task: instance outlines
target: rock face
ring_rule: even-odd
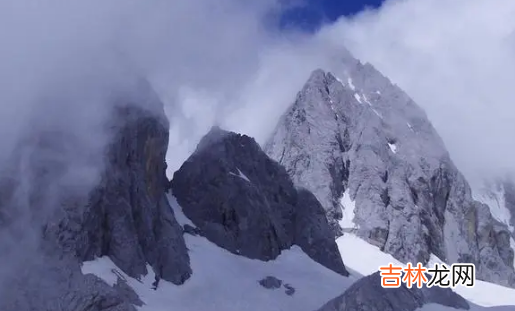
[[[113,130],[116,134],[115,139],[108,152],[108,165],[100,185],[93,191],[86,209],[78,215],[75,211],[68,211],[68,215],[61,224],[57,234],[63,245],[73,251],[78,258],[83,261],[106,255],[129,276],[137,278],[147,273],[147,262],[151,265],[158,276],[176,284],[182,284],[190,275],[189,259],[182,233],[182,229],[176,221],[165,195],[167,184],[165,173],[165,157],[168,140],[168,128],[163,114],[159,118],[138,108],[133,107],[119,109]]]
[[[420,289],[415,286],[409,289],[402,282],[401,287],[393,289],[381,287],[381,276],[378,272],[359,280],[346,290],[344,294],[330,301],[317,311],[352,311],[356,310],[371,311],[413,311],[427,304],[433,303],[458,309],[468,310],[470,307],[466,300],[449,289],[434,287],[429,288],[423,287]]]
[[[48,310],[135,311],[133,304],[140,300],[124,283],[111,287],[93,275],[82,275],[80,268],[81,262],[108,255],[127,275],[137,278],[147,273],[147,264],[151,265],[158,277],[180,285],[191,275],[188,255],[181,227],[176,221],[166,198],[165,156],[168,140],[168,125],[161,103],[146,86],[137,97],[124,98],[116,106],[108,126],[112,136],[106,150],[106,158],[99,182],[94,182],[93,192],[74,188],[73,179],[65,178],[74,168],[67,151],[74,149],[74,140],[65,131],[37,132],[31,135],[37,138],[23,141],[17,157],[7,173],[2,175],[0,206],[0,253],[3,259],[12,262],[8,269],[0,268],[0,310]],[[88,175],[86,171],[77,173],[79,177]]]
[[[255,259],[266,260],[275,259],[281,251],[297,244],[312,258],[323,265],[343,275],[348,275],[340,256],[327,222],[323,209],[314,196],[306,190],[297,190],[283,167],[266,156],[254,139],[214,127],[200,142],[196,150],[174,175],[171,184],[172,192],[185,213],[208,239],[231,252]]]
[[[53,256],[39,255],[24,262],[26,269],[20,269],[15,276],[2,279],[2,281],[10,285],[3,287],[0,293],[0,309],[8,311],[12,310],[33,311],[68,311],[72,310],[105,311],[136,311],[130,300],[125,299],[127,289],[123,292],[111,287],[100,279],[93,275],[82,275],[77,260],[70,258],[57,258]]]
[[[264,148],[267,154],[285,167],[295,184],[311,191],[321,203],[336,236],[342,235],[342,231],[353,232],[403,262],[427,262],[432,253],[447,263],[461,262],[473,262],[478,268],[480,279],[511,286],[515,285],[511,249],[505,240],[506,230],[482,214],[489,214],[488,210],[480,209],[472,197],[468,183],[452,162],[442,141],[422,110],[401,90],[371,66],[349,58],[344,63],[344,73],[340,79],[321,70],[314,71],[292,105],[282,117],[272,136]],[[487,240],[488,250],[483,248]]]

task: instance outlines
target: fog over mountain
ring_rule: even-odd
[[[142,209],[122,219],[141,218],[137,233],[124,235],[131,238],[136,263],[126,263],[128,273],[143,274],[146,262],[157,267],[165,261],[173,267],[159,267],[171,282],[182,283],[190,274],[189,259],[181,229],[169,213],[162,173],[165,147],[169,178],[193,152],[202,136],[214,125],[254,137],[259,144],[264,144],[315,68],[330,69],[338,65],[347,47],[361,61],[370,63],[409,94],[425,111],[446,145],[454,162],[471,181],[497,176],[515,170],[511,154],[514,150],[515,115],[511,83],[515,78],[514,2],[510,0],[421,0],[387,1],[382,8],[342,19],[311,34],[277,28],[278,20],[286,5],[303,5],[300,0],[284,1],[192,0],[71,0],[6,0],[0,2],[0,129],[3,134],[0,139],[0,207],[0,261],[9,263],[0,266],[0,293],[12,285],[4,280],[18,279],[20,267],[42,264],[41,271],[54,271],[39,261],[42,228],[53,227],[52,218],[65,207],[84,204],[85,197],[109,176],[108,184],[117,190],[96,197],[98,206],[115,205],[126,213],[133,205]],[[289,228],[279,240],[278,251],[296,244],[308,249],[308,238],[293,230],[307,219],[302,213],[291,222],[289,210],[284,210],[284,224]],[[145,120],[131,120],[134,111],[125,112],[130,126],[119,133],[113,131],[112,114],[122,104],[151,111]],[[102,244],[105,237],[87,236],[92,245],[76,243],[76,248],[86,247],[82,261],[111,250],[123,264],[123,247]],[[95,233],[96,225],[106,227],[102,217],[111,212],[99,207],[87,229]],[[168,259],[178,248],[182,253],[181,272],[177,273]],[[110,204],[118,195],[120,180],[126,182],[125,197],[130,203]],[[258,193],[259,204],[283,192],[274,188],[268,193]],[[155,247],[173,235],[179,246]],[[166,147],[168,123],[163,121],[161,101],[169,121],[170,137]],[[106,151],[115,137],[117,144],[106,162]],[[325,223],[321,220],[320,236],[329,241]],[[137,199],[149,204],[134,201],[131,191],[140,193],[149,192]],[[87,231],[69,224],[71,231]],[[272,218],[270,228],[281,227]],[[140,175],[129,175],[134,166]],[[80,273],[74,265],[73,279]],[[298,195],[291,189],[291,202]],[[146,138],[155,139],[148,148]],[[308,209],[306,213],[322,214]],[[141,236],[151,236],[150,242]]]
[[[511,137],[515,126],[511,90],[515,62],[513,37],[515,4],[508,0],[483,1],[479,0],[449,2],[441,0],[404,1],[388,1],[378,10],[364,12],[350,19],[344,18],[312,35],[279,31],[274,26],[274,18],[285,3],[273,0],[248,2],[225,0],[213,4],[208,1],[175,1],[159,0],[148,2],[134,1],[51,1],[44,4],[29,0],[9,1],[0,3],[2,48],[0,52],[2,112],[2,125],[12,133],[26,113],[30,113],[38,92],[73,91],[73,85],[82,85],[89,75],[96,84],[117,70],[109,58],[124,62],[147,73],[165,101],[172,123],[172,143],[185,148],[176,161],[170,157],[171,167],[177,167],[209,126],[216,122],[226,124],[232,129],[245,131],[263,141],[291,98],[315,67],[324,65],[328,55],[337,56],[339,46],[345,45],[361,60],[370,62],[409,93],[427,112],[459,165],[471,173],[479,168],[488,172],[514,168],[509,157],[515,146]],[[108,78],[105,83],[112,83],[116,79]],[[81,107],[96,112],[101,110]]]

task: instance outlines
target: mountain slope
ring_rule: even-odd
[[[82,165],[81,160],[91,160],[86,156],[76,154],[79,144],[66,128],[52,128],[46,132],[31,126],[26,140],[20,141],[20,148],[1,178],[0,217],[0,252],[3,263],[0,270],[0,310],[10,311],[73,310],[112,311],[135,310],[131,300],[126,295],[132,296],[131,290],[122,284],[112,289],[95,276],[84,276],[79,272],[82,261],[108,255],[127,275],[138,278],[148,273],[147,262],[159,277],[178,284],[183,283],[191,274],[188,255],[181,228],[176,222],[165,195],[166,182],[164,161],[168,140],[168,125],[161,103],[146,83],[141,82],[127,94],[116,94],[109,123],[105,125],[113,135],[106,149],[106,161],[101,173],[101,181],[90,190],[84,190],[82,178],[89,176],[92,167]]]
[[[314,71],[292,105],[281,119],[274,133],[264,148],[269,156],[284,165],[296,184],[313,192],[327,211],[327,217],[338,237],[342,231],[353,232],[403,262],[428,262],[432,253],[448,263],[471,262],[477,266],[477,275],[481,279],[511,286],[515,286],[515,273],[513,269],[513,252],[509,244],[509,232],[505,227],[494,225],[487,209],[482,208],[480,203],[473,200],[468,183],[452,162],[442,141],[421,109],[401,90],[392,84],[369,64],[363,65],[356,61],[347,61],[342,71],[344,78],[340,79],[321,70]]]
[[[284,250],[296,245],[317,262],[345,276],[348,275],[339,255],[337,246],[331,233],[322,207],[312,194],[304,190],[295,188],[284,168],[266,156],[254,139],[214,127],[200,142],[196,150],[174,175],[171,184],[171,189],[186,214],[199,227],[201,234],[216,244],[234,253],[255,259],[266,260],[275,259]]]
[[[225,310],[232,310],[311,311],[318,309],[348,289],[365,274],[376,272],[378,263],[391,262],[398,263],[389,255],[355,237],[346,236],[338,242],[342,249],[360,250],[357,252],[345,252],[343,257],[352,275],[345,277],[336,273],[313,261],[297,247],[284,251],[274,260],[268,261],[252,260],[225,250],[210,242],[206,238],[188,233],[184,237],[191,256],[192,277],[182,285],[176,285],[162,280],[155,291],[152,272],[140,281],[126,275],[106,257],[85,262],[82,267],[83,273],[91,273],[100,277],[113,287],[121,275],[135,291],[144,304],[137,308],[141,311],[160,311],[169,310],[172,305],[175,310]],[[461,289],[460,294],[468,298],[476,298],[479,302],[491,307],[510,303],[514,306],[486,308],[471,304],[470,311],[506,311],[515,309],[514,289],[505,288],[506,296],[500,296],[500,290],[488,287],[488,283],[478,282],[475,289]],[[182,212],[174,197],[170,196],[170,202],[179,223],[184,227],[195,225]],[[266,288],[258,283],[270,275],[282,281],[277,287]],[[454,310],[438,304],[428,304],[420,310],[435,311],[445,311]],[[288,287],[294,288],[294,293],[287,294]]]
[[[340,293],[357,279],[357,276],[345,277],[320,265],[312,260],[297,246],[282,252],[275,260],[263,261],[234,254],[212,243],[204,237],[186,234],[185,239],[189,250],[193,275],[182,285],[176,285],[162,280],[156,290],[152,290],[153,275],[149,274],[139,282],[127,276],[129,283],[145,303],[139,310],[144,311],[163,311],[172,309],[181,311],[216,310],[233,311],[252,310],[314,310]],[[84,264],[81,270],[85,273],[94,273],[104,279],[110,284],[114,284],[118,278],[110,269],[120,270],[105,257]],[[176,203],[175,198],[169,197],[180,225],[195,226],[182,212],[182,208]],[[265,288],[258,282],[268,276],[272,276],[282,281],[278,288]],[[290,296],[286,293],[290,285],[295,290]]]

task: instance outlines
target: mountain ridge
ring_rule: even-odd
[[[510,235],[506,228],[492,220],[488,210],[472,199],[470,187],[464,177],[454,165],[442,141],[422,110],[401,90],[393,85],[371,66],[354,61],[346,71],[349,75],[346,81],[322,70],[315,70],[288,110],[281,119],[274,133],[264,147],[268,155],[282,164],[296,183],[312,191],[322,203],[337,236],[342,234],[337,230],[343,214],[340,200],[347,195],[353,206],[353,229],[358,235],[404,262],[427,262],[432,253],[446,262],[472,262],[477,266],[479,278],[514,287],[513,250],[510,246]]]

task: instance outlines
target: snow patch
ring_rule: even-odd
[[[368,99],[365,94],[362,94],[364,101],[370,106],[372,106],[372,104]]]
[[[349,189],[347,188],[345,192],[343,194],[340,200],[340,204],[342,209],[342,218],[339,222],[340,227],[343,229],[356,229],[357,227],[358,226],[354,223],[355,209],[355,201],[352,200],[349,193]]]
[[[119,271],[115,273],[116,267],[108,257],[102,257],[83,264],[82,269],[83,274],[92,273],[113,285],[119,272],[146,305],[136,308],[141,311],[168,311],[172,305],[174,310],[186,311],[211,310],[237,311],[246,310],[252,311],[269,310],[300,310],[311,311],[317,309],[331,299],[339,295],[357,279],[356,277],[343,277],[313,261],[296,246],[284,251],[276,260],[265,262],[236,255],[218,247],[203,237],[184,235],[190,254],[193,273],[190,279],[180,286],[161,280],[156,291],[151,288],[156,277],[149,266],[149,272],[140,282]],[[292,296],[286,295],[284,286],[279,289],[266,289],[257,282],[267,276],[273,276],[296,289]]]
[[[103,257],[97,258],[91,261],[87,261],[82,264],[81,270],[84,275],[88,274],[92,274],[100,278],[108,284],[108,285],[113,286],[117,283],[118,275],[121,275],[125,277],[125,274],[113,263],[109,257],[105,256]]]
[[[362,103],[360,95],[356,93],[354,93],[354,96],[356,100],[360,103]]]
[[[406,123],[409,128],[409,129],[413,131],[413,129],[412,125],[408,122]]]
[[[338,82],[342,84],[343,87],[345,85],[343,81],[339,78],[337,76],[333,75]]]
[[[155,278],[152,268],[148,265],[148,274],[139,281],[126,275],[107,257],[97,258],[82,264],[82,274],[95,274],[113,287],[119,277],[127,280],[128,285],[132,287],[145,304],[136,308],[140,311],[168,311],[172,305],[178,311],[216,311],[220,310],[229,311],[291,310],[308,311],[316,310],[333,298],[340,295],[362,275],[369,275],[378,271],[378,267],[392,263],[399,266],[403,264],[388,254],[351,233],[346,233],[336,240],[342,259],[352,276],[344,277],[311,260],[299,247],[295,246],[282,252],[278,258],[267,262],[251,259],[233,254],[219,247],[200,236],[184,235],[189,252],[193,274],[184,284],[180,286],[161,280],[156,291],[152,289]],[[505,306],[487,310],[492,311],[503,311],[514,310],[515,302],[515,289],[476,280],[475,288],[458,287],[454,290],[466,299],[480,306]],[[286,295],[284,286],[279,289],[266,289],[257,282],[267,276],[273,276],[296,289],[292,296]],[[167,195],[179,224],[192,223],[184,214],[173,196]],[[354,203],[346,191],[341,199],[349,214],[354,214]],[[438,305],[426,305],[418,311],[440,311],[455,310]],[[428,266],[443,262],[438,257],[431,255]],[[471,304],[471,311],[479,311],[485,308]],[[352,220],[349,216],[343,220]]]
[[[241,171],[238,167],[237,169],[238,173],[236,173],[230,172],[230,174],[241,178],[250,183],[251,182],[249,178],[243,173]]]
[[[500,187],[496,189],[481,189],[472,192],[474,199],[489,206],[490,211],[493,217],[498,221],[508,226],[509,229],[512,233],[514,229],[510,222],[511,218],[511,214],[505,203],[505,197],[504,188]]]
[[[113,287],[119,276],[127,280],[127,284],[134,290],[145,304],[136,308],[140,311],[168,311],[172,305],[174,310],[185,311],[235,311],[288,310],[311,311],[319,308],[330,300],[341,294],[353,283],[359,279],[360,275],[354,274],[348,277],[344,277],[315,262],[297,246],[284,250],[277,259],[269,261],[260,261],[233,254],[217,246],[201,236],[184,235],[186,244],[189,251],[192,275],[184,284],[178,286],[160,279],[157,290],[152,289],[155,278],[152,268],[148,266],[148,274],[139,281],[130,277],[124,273],[106,256],[82,264],[82,274],[91,273],[99,277]],[[192,222],[182,213],[182,209],[173,196],[167,195],[176,217],[181,224]],[[267,289],[260,285],[259,281],[268,276],[272,276],[284,281],[280,289]],[[295,288],[295,294],[287,296],[285,284]]]
[[[372,110],[378,117],[382,119],[383,118],[381,114],[375,109],[372,108]]]
[[[347,79],[350,89],[354,91],[356,89],[354,85],[353,86],[353,82],[351,78],[350,77]]]
[[[388,143],[389,146],[391,151],[394,153],[398,152],[397,151],[397,146],[394,144]]]
[[[346,267],[363,275],[368,275],[377,272],[380,266],[384,266],[390,264],[404,266],[404,264],[395,259],[392,255],[383,252],[377,247],[370,244],[351,233],[346,233],[340,237],[336,241]],[[504,306],[511,306],[509,310],[514,310],[515,302],[515,289],[506,287],[499,285],[478,280],[476,280],[473,288],[458,286],[453,290],[466,299],[473,303],[483,307]],[[443,263],[437,256],[431,255],[428,265],[431,267],[436,263]],[[482,310],[481,309],[470,309],[472,310]]]
[[[168,200],[174,214],[174,216],[177,221],[181,226],[188,225],[193,226],[191,227],[196,227],[190,219],[185,216],[181,208],[176,199],[171,193],[167,193],[166,197],[167,197]]]

